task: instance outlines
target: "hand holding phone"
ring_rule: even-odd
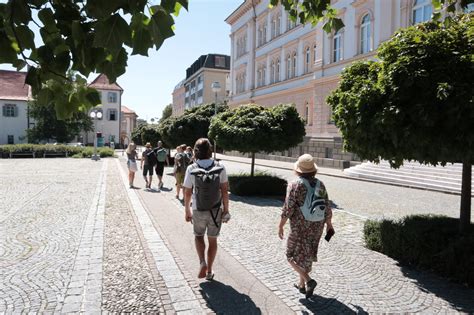
[[[325,239],[325,240],[329,242],[332,237],[335,233],[335,230],[331,227],[332,228],[328,228],[326,232]]]

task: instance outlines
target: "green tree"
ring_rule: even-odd
[[[29,104],[29,116],[35,120],[35,126],[27,130],[28,140],[31,143],[37,143],[43,141],[49,142],[53,140],[60,143],[67,143],[71,141],[83,131],[93,131],[93,122],[86,112],[78,111],[73,114],[71,118],[61,120],[56,117],[55,108],[54,104],[51,103],[44,106],[34,101]]]
[[[380,62],[362,62],[354,64],[342,72],[342,79],[339,86],[327,99],[328,104],[332,107],[334,119],[343,136],[345,149],[357,154],[363,159],[377,162],[381,159],[388,160],[393,168],[403,164],[403,160],[415,160],[425,164],[445,164],[449,162],[463,162],[460,232],[465,232],[470,223],[471,199],[471,183],[472,163],[474,159],[474,63],[474,15],[466,15],[454,18],[453,23],[428,22],[399,31],[379,48],[378,55]]]
[[[255,153],[260,152],[265,152],[282,151],[295,146],[302,142],[305,134],[305,126],[295,107],[291,105],[281,104],[273,107],[267,108],[256,105],[244,105],[220,114],[212,120],[209,132],[210,137],[216,139],[218,145],[226,150],[235,150],[245,153],[252,153],[251,176],[254,176]]]
[[[178,117],[170,117],[161,122],[159,126],[159,131],[163,138],[164,142],[174,147],[184,143],[188,145],[193,146],[197,139],[208,136],[209,127],[211,119],[214,115],[215,107],[213,103],[203,105],[186,110],[184,114]],[[217,114],[228,110],[228,106],[220,103],[217,107]]]
[[[172,116],[172,104],[169,104],[163,109],[161,119],[160,117],[159,123],[160,123],[168,118]]]

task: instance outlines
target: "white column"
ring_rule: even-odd
[[[388,19],[392,18],[390,14],[384,14],[384,13],[382,9],[382,5],[380,1],[375,1],[374,23],[373,34],[373,45],[374,49],[378,47],[380,42],[380,36],[382,31],[381,27],[390,28],[391,23]],[[389,10],[391,6],[389,1],[385,7],[385,10]],[[383,19],[384,20],[383,27],[381,22]]]

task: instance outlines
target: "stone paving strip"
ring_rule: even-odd
[[[93,200],[103,163],[95,163],[88,160],[65,160],[43,159],[27,160],[0,160],[2,181],[6,180],[9,185],[0,185],[0,196],[2,196],[1,212],[6,209],[16,209],[3,218],[0,236],[0,313],[12,314],[23,313],[51,313],[57,310],[59,300],[64,300],[72,274],[85,223],[92,205],[97,205],[97,200]]]
[[[135,218],[131,204],[128,200],[126,190],[118,168],[114,162],[107,175],[107,189],[105,223],[105,228],[103,294],[103,310],[115,313],[145,313],[162,314],[173,309],[169,298],[167,305],[162,303],[168,293],[163,280],[154,266],[154,261],[150,261],[146,249],[139,230],[139,224]]]
[[[141,203],[137,194],[134,190],[130,189],[128,192],[128,196],[132,205],[133,210],[141,227],[147,246],[150,250],[159,273],[167,285],[170,299],[175,310],[179,314],[206,314],[198,298],[189,285],[162,238],[155,228],[148,214]],[[124,171],[121,167],[118,158],[116,162],[121,173],[124,186],[128,187],[128,180]]]
[[[60,297],[56,309],[57,312],[64,313],[80,312],[91,313],[98,313],[101,311],[102,299],[102,271],[103,259],[105,199],[106,197],[106,176],[109,160],[104,159],[97,186],[82,233],[81,239],[70,280],[67,286],[66,295]]]

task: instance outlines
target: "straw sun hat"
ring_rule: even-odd
[[[294,165],[294,170],[299,173],[308,173],[317,172],[317,166],[314,161],[314,158],[309,154],[304,154],[299,157],[297,161]]]

